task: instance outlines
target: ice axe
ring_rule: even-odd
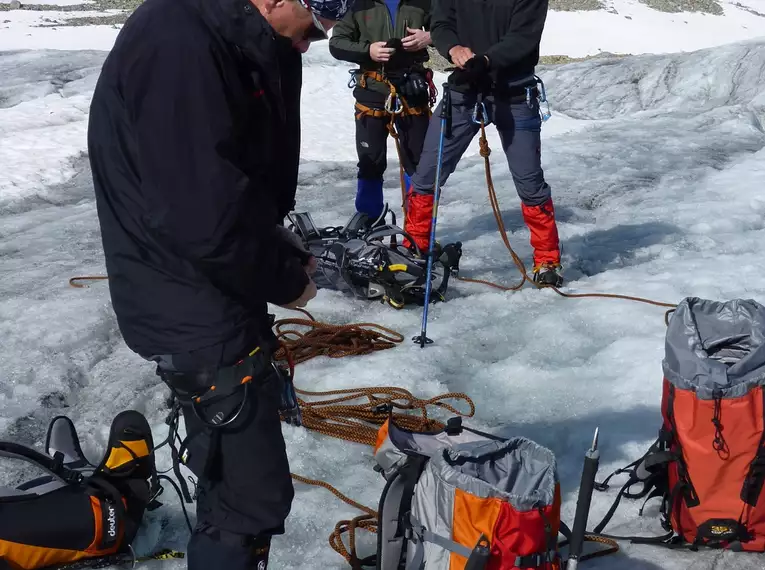
[[[414,343],[419,343],[421,348],[434,342],[426,336],[428,312],[432,285],[432,273],[435,239],[435,233],[437,221],[437,213],[440,196],[441,181],[441,174],[443,163],[443,154],[444,140],[450,127],[451,111],[451,96],[448,82],[442,84],[443,96],[440,115],[441,125],[435,185],[435,191],[433,209],[431,217],[431,226],[427,259],[427,264],[424,305],[421,331],[420,335],[413,338]]]
[[[569,555],[566,570],[576,570],[581,556],[593,491],[595,486],[596,475],[598,470],[600,453],[598,447],[599,428],[596,428],[591,448],[586,452],[584,462],[573,526],[569,543]]]

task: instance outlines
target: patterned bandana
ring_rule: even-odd
[[[355,0],[303,0],[316,15],[329,20],[336,21],[341,20],[353,5]]]

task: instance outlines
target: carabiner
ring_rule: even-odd
[[[551,118],[551,113],[549,103],[547,99],[545,86],[541,78],[535,75],[535,78],[539,86],[539,93],[537,97],[539,103],[540,109],[540,113],[543,123]],[[543,103],[544,105],[544,111],[543,108]]]
[[[483,101],[478,101],[475,105],[472,114],[472,122],[475,124],[481,124],[481,122],[485,122],[487,118],[487,113],[485,105]],[[478,115],[480,111],[482,120],[478,120]]]
[[[390,93],[387,98],[385,104],[385,110],[390,114],[397,115],[403,113],[403,105],[400,100],[400,98],[392,93]],[[396,105],[394,110],[392,102],[394,98],[395,96]]]
[[[547,102],[546,91],[544,84],[544,83],[541,78],[535,75],[536,76],[534,76],[539,86],[540,86],[538,99],[539,98],[540,102]]]

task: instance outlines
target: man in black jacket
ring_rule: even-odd
[[[313,40],[327,38],[327,32],[345,13],[353,0],[146,0],[127,21],[103,67],[91,104],[88,144],[112,303],[125,343],[140,356],[157,363],[157,370],[182,406],[188,442],[181,459],[198,478],[197,524],[189,544],[189,569],[265,569],[271,535],[282,533],[294,494],[279,417],[285,384],[271,363],[276,344],[266,303],[290,307],[304,306],[317,292],[310,276],[315,261],[284,237],[283,217],[294,207],[300,144],[301,55]]]
[[[535,67],[539,60],[539,47],[548,8],[548,0],[487,0],[480,2],[460,0],[434,0],[431,34],[435,48],[458,67],[448,79],[452,94],[452,136],[444,141],[443,162],[440,184],[444,184],[479,130],[479,125],[473,121],[473,111],[486,109],[485,122],[496,125],[521,204],[523,218],[530,231],[534,257],[534,280],[543,285],[561,286],[559,240],[550,187],[545,180],[541,164],[541,123]],[[405,228],[421,248],[428,249],[439,145],[441,104],[438,105],[428,130],[421,159],[408,192]]]

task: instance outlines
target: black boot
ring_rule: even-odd
[[[266,570],[268,565],[270,542],[270,536],[255,537],[238,534],[208,526],[202,526],[195,529],[188,545],[188,570]]]
[[[533,276],[533,281],[542,286],[550,286],[558,288],[563,284],[563,277],[558,272],[561,266],[550,264],[543,264],[542,266],[535,268]]]

